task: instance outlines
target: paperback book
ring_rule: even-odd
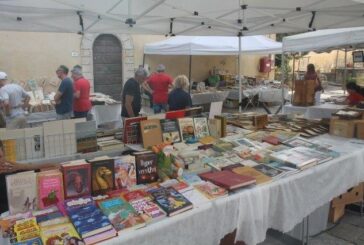
[[[182,138],[183,141],[185,141],[194,137],[195,137],[194,127],[193,118],[179,118],[178,121],[180,131]]]
[[[143,147],[147,149],[148,148],[152,146],[160,144],[163,142],[162,135],[162,131],[160,121],[159,119],[147,119],[149,120],[144,120],[140,122],[141,132],[142,141],[143,143]]]
[[[163,142],[169,142],[176,143],[181,142],[181,138],[177,120],[175,119],[163,119],[159,121],[161,125]]]
[[[47,171],[41,172],[37,174],[38,198],[38,208],[43,209],[52,205],[56,205],[63,202],[64,198],[63,179],[62,173],[57,170]]]
[[[78,160],[62,164],[61,170],[62,169],[63,176],[64,190],[64,195],[65,199],[82,197],[83,196],[87,196],[91,194],[91,165],[84,160]]]
[[[96,196],[94,195],[104,194],[109,191],[114,189],[115,177],[114,159],[106,156],[102,156],[104,157],[93,158],[95,159],[89,160],[89,161],[91,165],[92,191],[92,195]]]
[[[209,130],[207,118],[203,117],[197,117],[193,118],[194,123],[194,127],[195,135],[199,139],[210,135]]]
[[[74,227],[71,223],[65,223],[67,224],[62,224],[44,227],[41,229],[40,234],[43,244],[65,244],[73,242],[71,243],[73,244],[80,245],[83,243],[80,237]]]
[[[195,188],[199,191],[206,197],[210,200],[213,200],[218,198],[223,197],[228,195],[228,192],[223,188],[216,185],[212,183],[207,181],[208,182],[203,182],[199,184],[194,185],[194,189]]]
[[[131,155],[126,155],[122,156],[116,157],[114,158],[115,176],[115,188],[118,189],[129,189],[134,186],[136,185],[136,169],[135,156]]]
[[[137,184],[146,184],[154,182],[158,180],[157,163],[157,158],[156,154],[150,151],[145,151],[147,152],[140,152],[134,153],[136,162],[136,174]]]

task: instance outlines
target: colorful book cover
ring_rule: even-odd
[[[59,204],[57,203],[63,202],[64,198],[63,181],[63,177],[61,172],[57,171],[44,171],[46,172],[41,172],[37,174],[38,191],[38,207],[39,209],[43,209],[49,206]]]
[[[126,144],[140,144],[141,142],[141,137],[140,122],[144,120],[147,120],[147,117],[135,117],[133,118],[126,118],[124,122],[123,133],[123,142]]]
[[[195,136],[194,127],[193,118],[179,118],[178,121],[180,131],[182,138],[183,142],[184,141],[194,137]]]
[[[139,228],[145,226],[145,222],[144,221],[130,204],[124,200],[120,198],[114,198],[100,202],[99,206],[106,216],[107,215],[110,221],[113,225],[116,230],[119,231],[128,229],[133,228]]]
[[[74,227],[71,223],[65,223],[67,224],[62,224],[44,227],[41,229],[40,234],[43,244],[75,244],[79,245],[83,244],[83,243],[79,235],[76,231]]]
[[[157,165],[157,157],[155,153],[151,152],[147,151],[149,152],[142,152],[134,153],[136,160],[136,172],[137,184],[145,184],[154,182],[158,180]]]
[[[228,195],[228,193],[225,189],[214,184],[210,182],[202,182],[202,183],[194,185],[195,189],[196,189],[201,192],[204,196],[211,200],[221,197],[223,197]]]
[[[166,216],[166,213],[156,204],[150,200],[151,199],[147,197],[145,198],[141,198],[130,201],[130,203],[136,211],[143,219],[147,223],[155,221]]]
[[[150,194],[154,197],[154,201],[166,212],[168,216],[172,216],[178,214],[187,210],[192,209],[193,206],[191,202],[180,193],[173,188],[171,187],[167,188],[161,187],[156,189],[150,190]]]
[[[135,160],[135,156],[129,155],[124,155],[126,156],[115,157],[114,159],[115,171],[115,188],[118,189],[128,189],[135,185],[136,185],[136,171]]]
[[[32,171],[25,172],[6,176],[6,181],[7,191],[9,210],[11,214],[15,214],[37,209],[37,180],[36,173]]]
[[[162,130],[162,134],[163,142],[169,142],[176,143],[181,142],[181,138],[177,120],[175,119],[162,119],[160,122]]]
[[[209,130],[207,118],[203,117],[196,117],[192,120],[194,120],[194,124],[195,136],[198,138],[202,138],[210,135]]]
[[[88,161],[91,163],[92,183],[92,195],[95,195],[104,194],[109,191],[114,189],[115,176],[114,159],[106,157],[100,157],[102,158],[98,158]]]
[[[62,165],[62,169],[64,181],[63,180],[64,186],[64,193],[65,199],[74,198],[90,195],[91,191],[91,169],[90,164],[82,160],[74,161],[67,164]]]
[[[76,144],[77,152],[79,153],[83,153],[94,152],[98,150],[97,147],[96,125],[96,121],[87,121],[85,122],[77,122],[75,127],[76,133]]]

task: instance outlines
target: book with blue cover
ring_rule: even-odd
[[[177,191],[172,187],[164,188],[165,187],[161,187],[159,188],[150,190],[149,192],[153,197],[155,202],[166,212],[168,216],[173,216],[180,213],[188,210],[193,208],[193,206],[191,202],[180,193]]]
[[[36,238],[20,242],[13,243],[13,245],[42,245],[42,242],[40,238],[38,237]]]

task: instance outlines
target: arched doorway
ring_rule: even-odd
[[[94,84],[94,91],[110,95],[113,99],[120,100],[120,95],[122,88],[122,47],[120,42],[118,38],[113,35],[109,34],[102,34],[95,39],[93,46],[93,62]]]

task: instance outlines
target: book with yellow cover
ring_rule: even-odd
[[[232,169],[233,172],[241,175],[253,177],[256,179],[256,183],[257,185],[269,182],[273,179],[272,178],[262,173],[251,167],[245,166],[243,167],[239,167]]]
[[[74,227],[71,223],[67,223],[63,224],[55,225],[43,227],[42,226],[40,234],[43,244],[77,244],[82,241],[79,235],[76,231]]]

